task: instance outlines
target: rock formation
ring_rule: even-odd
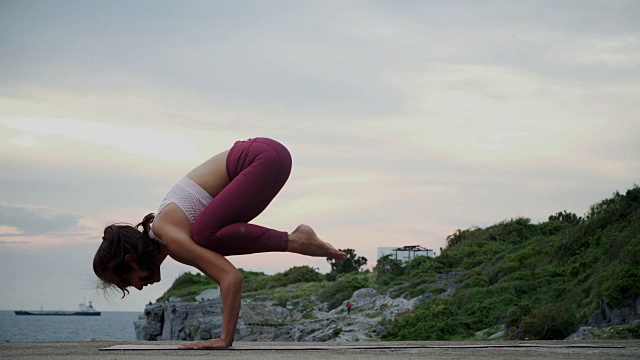
[[[243,299],[235,341],[303,341],[308,342],[377,340],[385,330],[384,324],[385,320],[392,320],[410,312],[422,302],[434,296],[451,296],[459,285],[448,282],[461,274],[458,273],[440,277],[432,286],[444,287],[445,291],[437,295],[429,293],[410,299],[400,296],[392,299],[393,289],[384,294],[379,294],[375,289],[367,288],[357,290],[348,300],[354,305],[348,317],[344,304],[328,312],[326,303],[321,303],[312,297],[308,300],[312,305],[311,310],[307,305],[301,310],[301,301],[293,301],[284,306],[271,300],[268,296],[261,296],[251,299]],[[136,335],[139,340],[203,340],[219,337],[222,320],[222,301],[218,298],[211,300],[204,300],[197,302],[179,302],[175,299],[146,306],[144,313],[135,324]]]

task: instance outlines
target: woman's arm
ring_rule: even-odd
[[[222,330],[220,338],[186,345],[182,348],[201,348],[228,347],[232,345],[240,311],[241,297],[243,277],[233,264],[221,255],[195,244],[191,238],[178,228],[171,228],[163,227],[162,232],[163,243],[167,246],[170,256],[179,262],[196,267],[219,284],[223,308],[223,317]]]

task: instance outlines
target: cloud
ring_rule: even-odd
[[[640,38],[629,34],[607,37],[600,37],[586,38],[576,37],[564,42],[566,46],[558,47],[557,52],[551,55],[555,61],[565,61],[570,64],[583,65],[592,65],[603,66],[609,68],[619,68],[623,70],[633,70],[640,66],[640,58],[638,54],[640,51]]]
[[[13,226],[0,225],[0,236],[7,235],[20,235],[24,233],[19,229]]]
[[[69,231],[77,224],[79,217],[73,214],[57,212],[45,206],[21,206],[4,204],[0,204],[0,237],[11,236],[28,236]]]
[[[25,242],[19,241],[10,241],[0,240],[0,246],[9,245],[17,245],[22,244]]]
[[[12,129],[24,131],[28,134],[11,140],[21,146],[34,146],[44,137],[59,137],[89,143],[93,145],[115,147],[124,152],[140,156],[166,160],[168,161],[191,160],[198,158],[200,154],[185,136],[151,128],[123,126],[107,123],[85,120],[50,118],[0,118],[0,124]],[[157,146],[161,144],[168,144],[169,142],[174,146]]]

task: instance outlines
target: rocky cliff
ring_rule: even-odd
[[[328,311],[326,303],[321,303],[311,296],[311,307],[295,302],[286,303],[285,307],[265,296],[242,300],[242,306],[235,341],[354,341],[378,339],[384,331],[385,320],[392,320],[408,313],[425,300],[435,296],[451,296],[459,285],[450,282],[461,274],[459,273],[438,276],[438,282],[431,284],[434,288],[446,289],[437,295],[427,293],[419,297],[408,299],[403,296],[392,298],[393,289],[385,294],[380,294],[374,289],[366,288],[355,291],[349,301],[354,305],[349,316],[346,311],[345,300],[341,307]],[[134,325],[138,340],[203,340],[219,337],[222,320],[222,301],[218,298],[211,300],[204,300],[197,302],[185,302],[169,301],[146,306],[144,313]]]
[[[640,329],[640,296],[628,296],[625,300],[625,307],[621,309],[612,309],[608,307],[606,303],[602,303],[598,310],[592,314],[587,324],[579,328],[578,331],[566,338],[566,340],[592,340],[615,339],[626,339],[632,337],[638,337]]]

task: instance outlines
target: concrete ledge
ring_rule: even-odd
[[[550,341],[533,341],[520,343],[527,346],[511,346],[518,344],[514,342],[367,342],[343,343],[236,343],[235,346],[252,347],[292,347],[288,350],[266,350],[218,351],[214,353],[216,358],[234,359],[285,359],[300,360],[304,359],[321,360],[330,356],[332,360],[344,359],[355,360],[367,360],[397,357],[404,359],[423,359],[427,358],[448,359],[577,359],[640,359],[640,340],[622,340],[620,341],[590,341],[586,342]],[[86,341],[82,342],[16,343],[0,343],[0,359],[112,359],[116,358],[125,360],[190,359],[214,356],[213,351],[204,350],[194,351],[159,350],[124,350],[102,351],[98,349],[121,345],[178,345],[186,342],[104,341]],[[295,347],[319,347],[317,346],[336,347],[328,350],[302,350]],[[378,348],[346,348],[346,346],[372,346]],[[569,345],[590,345],[590,347],[579,347]],[[404,348],[387,348],[390,346],[404,346]]]

